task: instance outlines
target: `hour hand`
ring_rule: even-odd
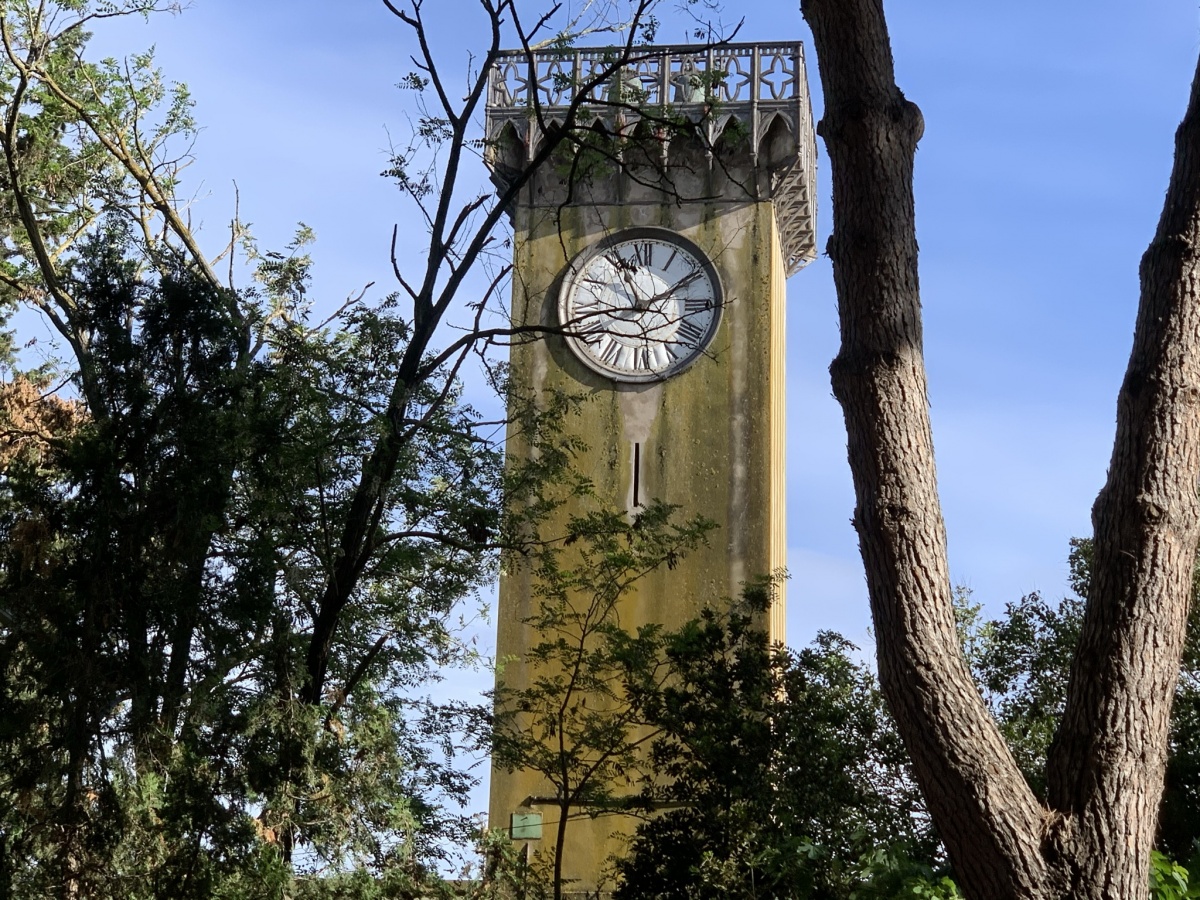
[[[626,288],[627,293],[633,304],[633,310],[639,310],[646,309],[653,298],[641,299],[641,293],[631,270],[624,267],[620,267],[619,271]]]

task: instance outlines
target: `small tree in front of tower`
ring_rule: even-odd
[[[673,567],[684,554],[702,545],[713,524],[699,517],[677,524],[672,506],[655,502],[630,519],[623,511],[595,512],[571,519],[568,537],[541,550],[533,564],[535,611],[524,623],[536,635],[523,660],[500,661],[510,669],[498,679],[493,743],[493,764],[510,771],[531,770],[543,776],[553,793],[531,801],[555,809],[552,867],[553,898],[560,900],[563,893],[564,844],[571,819],[627,810],[647,775],[648,747],[659,731],[647,725],[645,702],[660,692],[667,674],[661,625],[645,625],[632,632],[621,628],[621,602],[643,577],[663,566]]]

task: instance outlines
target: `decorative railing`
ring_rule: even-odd
[[[648,107],[697,103],[746,104],[762,103],[781,104],[808,99],[802,46],[798,41],[778,44],[727,44],[704,47],[682,45],[633,48],[618,80],[610,76],[616,63],[625,53],[624,48],[587,48],[535,51],[531,56],[522,51],[503,52],[492,69],[488,102],[489,110],[528,110],[536,104],[548,109],[567,107],[578,100],[586,104],[634,98],[638,104]]]
[[[775,119],[782,116],[795,139],[796,155],[772,172],[773,190],[789,271],[794,271],[815,257],[815,145],[803,45],[799,42],[673,45],[626,48],[575,48],[501,52],[489,75],[485,136],[494,145],[510,125],[531,158],[539,138],[537,123],[560,122],[572,108],[583,127],[600,118],[613,131],[622,131],[643,115],[680,114],[705,125],[711,147],[733,118],[745,126],[753,161],[758,162],[760,146]]]

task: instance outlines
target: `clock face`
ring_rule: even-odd
[[[559,302],[560,323],[567,331],[567,345],[588,367],[619,381],[642,382],[664,379],[683,369],[701,355],[712,339],[719,323],[721,303],[720,283],[713,265],[695,245],[664,228],[635,228],[616,233],[585,251],[574,261],[565,278]]]

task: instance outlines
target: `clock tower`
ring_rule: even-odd
[[[491,74],[486,126],[488,163],[499,185],[524,171],[571,104],[589,100],[587,117],[576,122],[623,149],[616,158],[585,167],[571,151],[534,170],[510,210],[514,231],[512,316],[517,323],[548,327],[557,333],[512,349],[512,380],[535,394],[559,390],[590,395],[582,414],[567,424],[584,447],[575,462],[591,480],[600,502],[632,514],[651,499],[677,505],[682,517],[701,515],[718,524],[706,547],[685,557],[674,570],[650,573],[621,602],[621,625],[629,630],[651,621],[675,628],[711,605],[739,595],[743,583],[785,567],[784,400],[785,280],[814,257],[815,148],[802,44],[792,43],[638,47],[632,60],[586,98],[576,97],[614,58],[611,48],[551,50],[501,55]],[[553,789],[537,772],[492,770],[489,823],[529,850],[552,853],[558,815]],[[603,865],[636,823],[624,816],[581,809],[573,814],[563,842],[563,881],[569,895],[601,891]],[[522,656],[539,640],[527,621],[536,611],[532,571],[518,568],[501,576],[496,653],[506,685],[520,684],[529,675]],[[774,639],[783,640],[783,598],[781,590],[765,624]],[[668,120],[685,127],[658,128]]]

